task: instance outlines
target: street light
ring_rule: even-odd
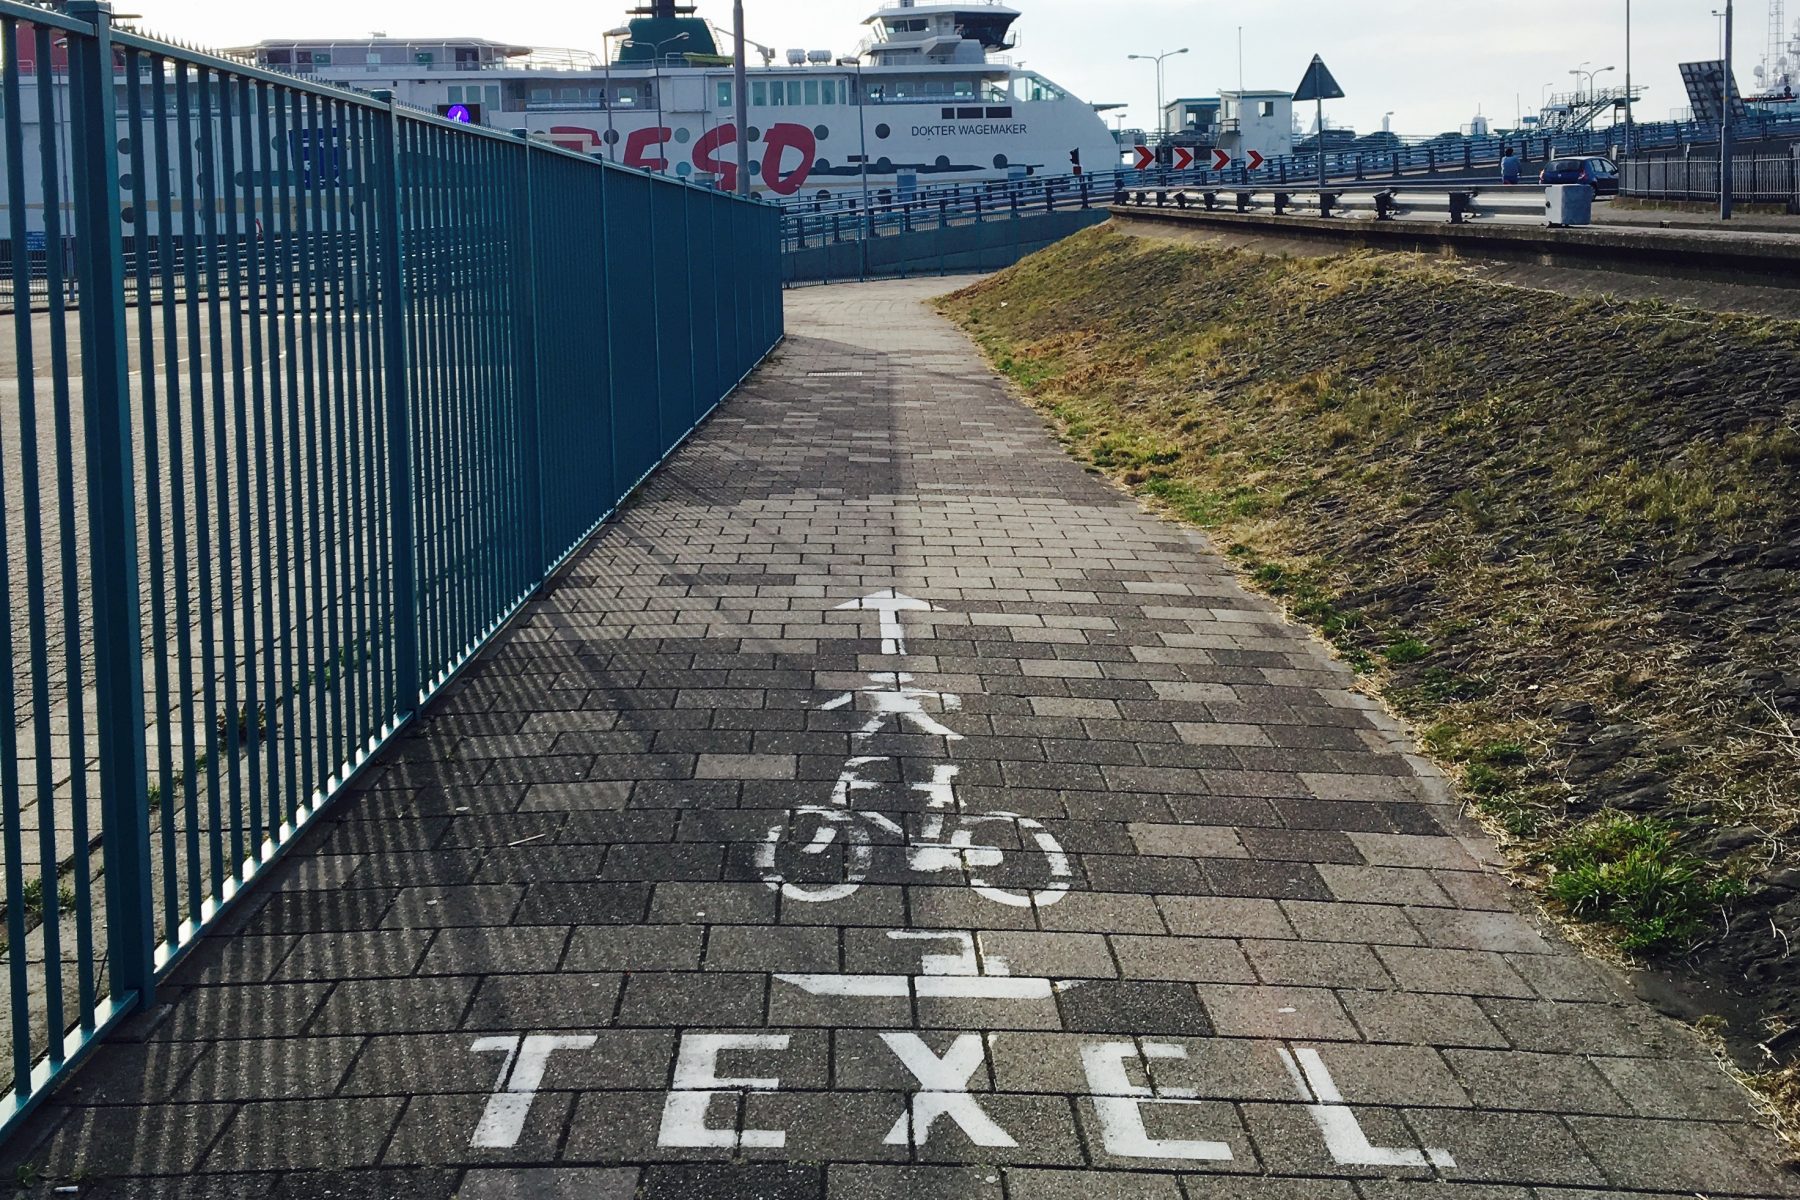
[[[1625,0],[1625,121],[1624,154],[1628,158],[1632,155],[1634,127],[1633,116],[1634,97],[1632,89],[1632,0]]]
[[[653,85],[656,111],[655,126],[659,133],[659,143],[661,143],[660,132],[662,126],[663,110],[660,89],[660,68],[663,47],[688,40],[690,35],[684,32],[667,39],[655,42],[638,42],[631,39],[623,43],[624,48],[651,48],[653,52]],[[667,154],[659,152],[658,161],[664,164],[658,171],[667,171]]]
[[[1615,66],[1609,66],[1590,71],[1579,68],[1572,70],[1571,74],[1577,76],[1578,81],[1577,92],[1577,99],[1581,99],[1581,91],[1580,82],[1582,77],[1586,77],[1588,84],[1588,93],[1587,97],[1591,102],[1597,95],[1597,75],[1617,70]]]
[[[605,52],[605,66],[604,85],[606,92],[605,105],[607,113],[607,146],[609,159],[616,162],[616,148],[617,136],[614,126],[613,108],[615,99],[611,85],[611,72],[613,53],[612,41],[616,38],[629,39],[630,30],[624,26],[606,31],[603,35],[603,44]]]
[[[860,56],[854,58],[846,56],[836,60],[837,66],[853,68],[856,74],[856,102],[859,130],[862,227],[859,239],[860,269],[861,277],[866,279],[868,271],[868,238],[873,235],[872,216],[870,212],[868,147],[867,143],[866,98],[862,74],[862,60]]]
[[[1733,150],[1731,125],[1732,79],[1731,61],[1733,46],[1734,22],[1734,5],[1732,0],[1727,0],[1723,20],[1722,71],[1720,125],[1720,220],[1731,220],[1733,213]]]
[[[1166,122],[1164,92],[1164,65],[1166,58],[1189,53],[1188,47],[1153,55],[1135,54],[1128,55],[1129,60],[1152,61],[1155,65],[1157,80],[1157,116],[1159,137],[1166,132]]]

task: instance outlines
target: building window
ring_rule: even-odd
[[[1274,101],[1265,101],[1260,104],[1260,116],[1264,118],[1273,118],[1276,114],[1276,106]]]
[[[491,109],[496,110],[500,109],[500,90],[498,85],[488,85],[486,89],[486,104]],[[475,91],[472,86],[470,92]]]
[[[448,103],[453,104],[458,104],[462,102],[463,98],[463,88],[459,85],[449,87],[447,97]]]

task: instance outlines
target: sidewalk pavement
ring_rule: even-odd
[[[787,346],[495,642],[242,911],[178,970],[159,1007],[97,1054],[10,1149],[80,1196],[894,1200],[1593,1200],[1598,1197],[1800,1197],[1780,1146],[1698,1040],[1633,1001],[1533,917],[1438,776],[1320,645],[1242,588],[1201,538],[1151,517],[1075,465],[924,301],[944,284],[916,280],[794,292]]]

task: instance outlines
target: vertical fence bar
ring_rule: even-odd
[[[519,438],[523,476],[523,516],[525,525],[520,539],[528,558],[532,578],[540,578],[549,564],[546,548],[540,415],[540,372],[538,348],[535,204],[532,149],[524,129],[512,131],[520,141],[515,168],[510,174],[525,218],[515,223],[513,231],[514,270],[513,351],[517,361],[519,408]]]
[[[392,93],[377,92],[381,106],[372,114],[376,209],[379,233],[379,298],[387,437],[387,479],[395,618],[390,633],[393,640],[396,684],[394,717],[404,721],[416,710],[422,685],[420,658],[413,502],[413,432],[410,418],[405,275],[399,134]]]
[[[30,1098],[32,1085],[32,1038],[27,933],[25,919],[25,853],[22,793],[19,765],[12,604],[12,570],[7,521],[0,518],[0,580],[6,587],[0,595],[0,636],[5,654],[0,670],[6,709],[0,731],[0,803],[3,807],[8,971],[11,1005],[12,1087],[15,1109]],[[7,170],[8,232],[14,251],[11,263],[14,306],[13,329],[21,414],[35,406],[30,257],[23,248],[27,245],[23,124],[18,69],[0,73],[0,90]],[[7,17],[0,25],[0,52],[7,63],[19,63],[18,21]],[[0,494],[4,494],[5,456],[0,456]],[[28,612],[28,627],[35,631],[42,619]],[[29,515],[34,490],[25,490],[25,507]],[[31,525],[26,521],[25,539],[31,541]]]
[[[111,989],[115,1003],[147,1006],[154,994],[154,920],[149,867],[144,708],[137,529],[122,242],[110,6],[97,0],[72,0],[70,15],[94,22],[95,36],[70,38],[72,125],[83,360],[82,369],[87,455],[99,763]]]

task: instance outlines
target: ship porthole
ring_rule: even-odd
[[[828,139],[830,135],[830,130],[828,126],[824,125],[819,125],[814,128],[814,134],[817,139],[822,141]]]
[[[609,145],[617,144],[621,137],[616,130],[608,130],[602,136],[602,140]]]
[[[752,126],[748,129],[749,141],[754,143],[761,140],[762,132],[758,127]]]
[[[685,128],[677,128],[674,133],[674,140],[679,144],[684,144],[688,143],[691,137],[690,131]]]
[[[994,155],[993,164],[996,169],[1005,169],[1009,164],[1008,158],[1003,154]]]
[[[831,164],[829,160],[821,158],[815,161],[812,169],[816,173],[822,173],[831,170]]]
[[[693,169],[692,164],[685,162],[679,162],[676,167],[676,172],[678,176],[685,177],[691,174]]]
[[[892,161],[886,157],[882,157],[875,162],[874,170],[878,173],[885,174],[892,173],[894,169]]]
[[[879,139],[886,139],[891,136],[891,127],[884,123],[878,124],[875,128],[875,136]]]
[[[939,155],[935,161],[935,165],[941,169],[948,169],[951,165],[951,161],[948,156]]]

